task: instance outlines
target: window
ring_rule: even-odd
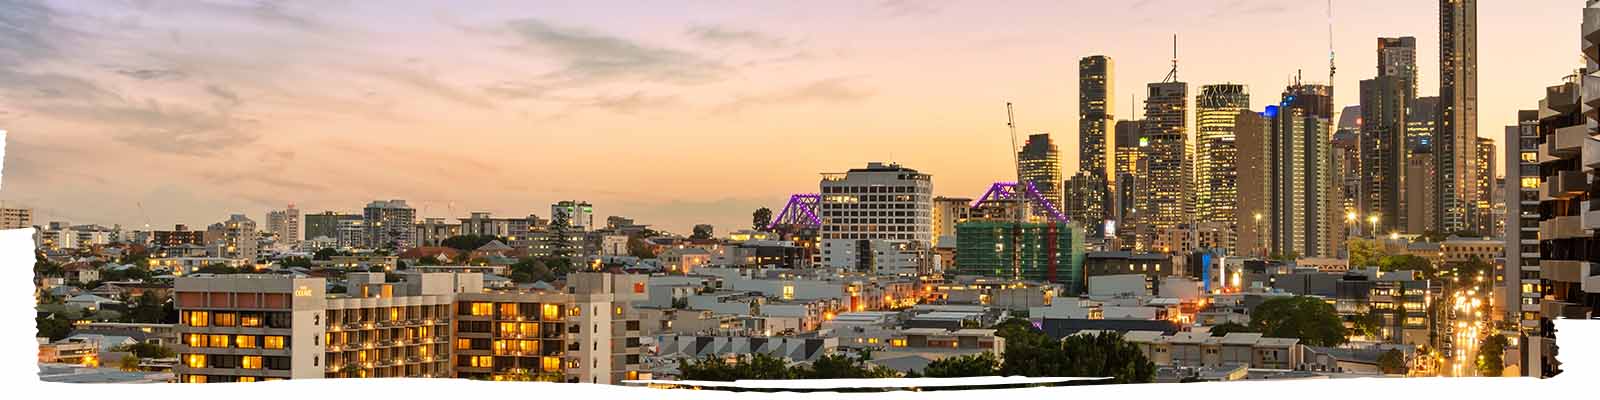
[[[492,314],[493,308],[492,303],[482,302],[471,303],[470,315],[475,316],[488,316]]]
[[[471,349],[471,339],[456,339],[455,344],[455,348],[460,350]]]
[[[207,383],[206,375],[186,375],[184,379],[184,383]]]
[[[499,306],[499,310],[500,318],[504,318],[508,319],[520,316],[519,310],[516,303],[501,303]]]
[[[241,358],[241,362],[240,367],[247,369],[262,369],[262,356],[245,356]]]
[[[238,378],[238,382],[255,382],[257,381],[256,377],[248,376],[241,376]]]
[[[217,313],[215,315],[214,324],[217,326],[228,327],[237,326],[237,314],[233,313]]]
[[[237,348],[250,349],[257,348],[257,337],[250,335],[240,335],[235,337],[235,343]]]
[[[559,320],[561,316],[561,311],[559,306],[555,304],[542,304],[542,318],[545,320],[552,321]],[[574,314],[571,316],[577,316],[579,312],[579,307],[574,307],[569,310]]]
[[[239,326],[244,327],[260,327],[262,323],[261,316],[258,314],[248,313],[246,314],[241,314],[239,320]]]
[[[556,357],[543,357],[541,360],[543,372],[559,372],[561,368],[562,363],[560,358]]]
[[[205,368],[207,365],[206,355],[202,354],[188,354],[184,356],[184,362],[187,367],[192,368]]]
[[[469,366],[474,367],[485,368],[489,368],[493,366],[493,356],[473,356],[469,357],[470,361]]]
[[[282,336],[264,336],[264,348],[269,349],[283,349],[285,346],[285,338]]]
[[[206,311],[186,311],[183,319],[187,322],[188,326],[201,327],[210,326],[210,313]]]
[[[206,339],[205,335],[197,334],[185,334],[185,343],[190,347],[206,347]]]
[[[230,337],[229,335],[209,335],[209,347],[224,348],[229,347]]]

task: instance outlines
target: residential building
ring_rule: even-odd
[[[1268,169],[1274,164],[1269,162],[1270,117],[1254,111],[1244,110],[1236,114],[1234,124],[1236,152],[1237,193],[1235,206],[1237,237],[1234,253],[1246,256],[1264,257],[1268,255],[1268,233],[1266,219],[1270,212]]]
[[[1438,201],[1438,215],[1442,232],[1453,232],[1473,229],[1476,225],[1478,170],[1476,166],[1478,93],[1477,86],[1477,0],[1439,0],[1440,71],[1439,108],[1432,148],[1436,158]]]
[[[153,239],[152,244],[159,247],[174,247],[188,245],[201,246],[205,246],[204,231],[198,231],[190,230],[186,225],[180,224],[176,224],[173,230],[162,230],[154,231],[152,235]]]
[[[852,169],[845,173],[824,173],[819,186],[822,199],[818,209],[822,221],[821,234],[821,263],[823,267],[865,271],[883,271],[926,270],[929,265],[906,265],[899,262],[927,263],[926,253],[932,241],[932,176],[895,164],[872,162],[864,168]],[[869,249],[894,250],[910,257],[892,257]]]
[[[1518,125],[1506,127],[1505,178],[1508,186],[1502,195],[1507,206],[1504,241],[1504,269],[1502,278],[1506,292],[1502,298],[1511,299],[1503,304],[1506,321],[1514,321],[1521,334],[1538,337],[1540,328],[1539,301],[1543,293],[1543,286],[1540,280],[1540,204],[1542,183],[1540,171],[1540,110],[1520,110],[1518,114]],[[1522,357],[1505,357],[1522,365]]]
[[[1238,183],[1238,153],[1236,125],[1239,113],[1249,108],[1249,93],[1245,85],[1228,83],[1202,86],[1200,95],[1196,99],[1196,147],[1194,163],[1196,221],[1214,222],[1230,226],[1237,223]]]
[[[1296,82],[1284,91],[1281,104],[1269,107],[1266,113],[1272,120],[1268,159],[1273,162],[1268,169],[1270,211],[1267,218],[1270,233],[1270,253],[1306,257],[1329,257],[1334,255],[1336,227],[1332,224],[1334,217],[1333,181],[1330,139],[1333,115],[1332,88],[1326,85]]]
[[[1096,190],[1084,192],[1085,198],[1061,199],[1050,199],[1054,205],[1065,206],[1063,200],[1079,204],[1080,215],[1072,215],[1073,219],[1082,223],[1090,235],[1096,237],[1105,237],[1104,227],[1114,203],[1111,199],[1111,188],[1117,178],[1114,162],[1116,155],[1113,127],[1115,105],[1114,74],[1114,61],[1105,55],[1092,55],[1079,60],[1079,130],[1079,166],[1074,178],[1096,183]]]
[[[0,206],[0,229],[21,229],[33,227],[33,210],[30,208],[13,208]]]
[[[1062,175],[1059,160],[1059,152],[1056,145],[1052,142],[1048,133],[1040,133],[1029,136],[1021,150],[1017,152],[1018,174],[1022,182],[1032,183],[1042,196],[1052,204],[1057,205],[1062,205]],[[1031,210],[1033,216],[1044,218],[1049,218],[1048,211],[1042,207],[1036,207]]]
[[[1476,137],[1476,159],[1474,165],[1475,169],[1474,194],[1475,202],[1472,209],[1474,224],[1470,227],[1472,231],[1481,235],[1491,235],[1497,225],[1494,219],[1496,168],[1496,144],[1492,138]]]
[[[947,247],[955,247],[956,224],[964,221],[971,217],[973,199],[967,198],[935,197],[933,201],[931,234],[934,248]]]
[[[320,237],[334,238],[336,239],[340,237],[340,231],[341,221],[362,220],[364,215],[354,214],[343,214],[332,211],[324,211],[326,212],[311,214],[305,214],[303,217],[305,225],[303,240],[311,240]],[[364,245],[366,243],[362,242],[356,246]]]
[[[1084,285],[1082,272],[1085,230],[1075,223],[1051,222],[1041,223],[995,220],[975,220],[957,224],[958,244],[956,254],[957,274],[964,275],[1041,282],[1061,283],[1067,286],[1069,295],[1080,292]]]
[[[301,217],[300,211],[296,209],[293,204],[289,204],[286,209],[280,210],[269,211],[266,218],[266,232],[273,234],[277,239],[277,243],[292,246],[296,245],[301,239],[300,223]]]
[[[414,225],[416,218],[415,210],[406,204],[405,200],[378,200],[370,203],[363,209],[363,220],[366,231],[366,240],[365,247],[374,249],[385,248],[400,251],[416,246]]]
[[[1137,243],[1137,224],[1140,214],[1136,211],[1142,193],[1140,185],[1145,182],[1144,171],[1148,168],[1144,157],[1149,141],[1143,137],[1142,120],[1122,120],[1115,124],[1115,165],[1113,202],[1111,215],[1113,232],[1120,243],[1119,248],[1132,249]]]
[[[1370,230],[1369,234],[1380,234],[1398,231],[1406,226],[1406,218],[1401,190],[1405,187],[1406,149],[1406,113],[1409,90],[1414,90],[1413,82],[1398,75],[1387,75],[1361,81],[1360,86],[1360,158],[1359,171],[1353,175],[1358,177],[1360,188],[1356,214],[1369,219],[1375,217],[1376,224],[1358,224]]]
[[[251,265],[257,261],[259,246],[257,226],[255,222],[242,214],[232,214],[228,220],[208,226],[206,235],[209,239],[207,245],[211,254],[217,257],[243,260],[244,264]]]
[[[1377,39],[1377,77],[1393,77],[1397,80],[1410,82],[1409,86],[1403,97],[1409,100],[1416,98],[1416,89],[1418,78],[1416,60],[1416,38],[1409,36],[1402,37],[1381,37]]]
[[[576,231],[584,231],[598,228],[595,224],[593,206],[589,203],[584,201],[564,200],[551,205],[551,217],[554,218],[557,214],[566,215],[568,222],[568,227]]]

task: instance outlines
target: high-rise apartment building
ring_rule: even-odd
[[[275,235],[279,243],[291,245],[297,244],[301,239],[300,225],[301,215],[300,211],[296,209],[293,204],[289,204],[286,209],[269,211],[266,218],[266,231]]]
[[[1496,152],[1496,145],[1493,139],[1477,136],[1475,153],[1476,159],[1474,163],[1475,170],[1474,193],[1475,203],[1473,209],[1475,225],[1471,226],[1472,231],[1483,236],[1491,235],[1497,225],[1494,219],[1494,199],[1496,180],[1496,159],[1499,153]]]
[[[339,238],[339,228],[341,221],[354,220],[362,220],[364,215],[356,214],[344,214],[331,211],[325,211],[320,213],[308,214],[303,214],[304,228],[304,240],[311,240],[320,237],[335,239]],[[364,245],[364,243],[358,245]]]
[[[1504,201],[1507,206],[1503,278],[1505,292],[1501,297],[1507,303],[1499,305],[1506,314],[1504,319],[1516,323],[1518,331],[1527,336],[1536,337],[1540,335],[1540,299],[1543,293],[1540,277],[1540,205],[1541,193],[1540,159],[1540,110],[1523,110],[1518,113],[1518,125],[1506,127],[1505,154],[1507,187],[1504,194]],[[1536,355],[1538,348],[1533,341],[1526,341],[1529,346],[1519,346],[1507,359],[1518,365],[1527,365],[1525,356]],[[1523,372],[1538,376],[1538,372],[1521,368]]]
[[[1249,94],[1247,88],[1239,84],[1216,84],[1202,86],[1200,95],[1196,99],[1196,147],[1194,164],[1195,180],[1194,200],[1196,204],[1196,217],[1199,221],[1214,222],[1230,228],[1238,221],[1237,209],[1238,191],[1238,154],[1236,124],[1239,113],[1249,108]]]
[[[864,168],[856,168],[844,173],[824,173],[819,186],[822,199],[818,209],[822,221],[821,234],[821,264],[827,267],[869,272],[885,272],[893,274],[909,271],[913,273],[928,268],[926,254],[932,239],[932,176],[895,164],[871,162]],[[874,249],[891,250],[882,254]]]
[[[1332,89],[1328,85],[1296,83],[1286,89],[1278,106],[1268,108],[1267,115],[1272,118],[1267,160],[1272,161],[1268,169],[1270,213],[1268,217],[1271,254],[1306,257],[1329,257],[1334,255],[1333,235],[1338,228],[1333,225],[1335,202],[1329,192],[1333,185],[1330,137],[1332,132]]]
[[[1354,174],[1359,177],[1360,188],[1357,207],[1359,217],[1376,222],[1360,221],[1362,227],[1375,230],[1374,235],[1404,229],[1407,223],[1402,191],[1405,187],[1407,146],[1406,135],[1407,124],[1406,115],[1408,96],[1411,82],[1396,75],[1387,75],[1361,81],[1360,86],[1360,170]]]
[[[414,225],[416,218],[415,209],[409,207],[404,200],[379,200],[369,203],[363,210],[363,220],[366,231],[366,247],[375,249],[384,248],[402,250],[416,246]]]
[[[1524,369],[1532,376],[1549,376],[1560,371],[1551,320],[1559,318],[1591,318],[1600,304],[1600,293],[1584,290],[1600,285],[1600,278],[1593,273],[1594,266],[1600,259],[1589,250],[1596,245],[1596,224],[1585,222],[1599,207],[1593,206],[1589,182],[1594,172],[1588,167],[1600,161],[1584,158],[1584,143],[1597,134],[1589,128],[1597,122],[1592,112],[1586,112],[1587,105],[1600,100],[1587,97],[1582,86],[1598,78],[1586,72],[1583,77],[1571,76],[1565,84],[1548,88],[1546,97],[1540,104],[1538,141],[1540,214],[1538,223],[1540,247],[1539,274],[1542,296],[1538,301],[1541,326],[1525,347],[1530,356]],[[1600,57],[1592,47],[1595,43],[1585,41],[1583,50],[1589,67],[1595,67]],[[1600,9],[1585,9],[1585,21],[1593,21]],[[1584,32],[1592,34],[1596,31],[1586,24]]]
[[[1247,256],[1264,257],[1268,255],[1267,223],[1270,212],[1268,169],[1272,166],[1269,160],[1269,147],[1271,119],[1261,113],[1244,110],[1236,113],[1234,127],[1237,151],[1237,192],[1235,209],[1238,220],[1236,224],[1238,233],[1235,245],[1235,253]]]
[[[955,226],[971,217],[973,199],[967,198],[934,197],[932,208],[931,235],[934,247],[955,247],[956,237]]]
[[[1418,78],[1416,62],[1416,41],[1414,37],[1406,36],[1404,37],[1381,37],[1377,39],[1377,77],[1393,77],[1398,80],[1410,82],[1405,91],[1405,97],[1409,99],[1416,97]]]
[[[1192,166],[1190,162],[1191,144],[1188,139],[1188,86],[1184,81],[1149,83],[1145,111],[1145,118],[1142,124],[1144,139],[1150,140],[1145,155],[1147,165],[1145,190],[1138,207],[1144,214],[1142,219],[1149,222],[1150,234],[1141,236],[1141,242],[1153,243],[1155,230],[1174,228],[1190,220],[1193,205],[1192,192]]]
[[[1043,197],[1058,207],[1062,206],[1062,176],[1059,159],[1059,152],[1057,146],[1052,142],[1049,133],[1040,133],[1029,136],[1021,150],[1017,154],[1018,169],[1021,181],[1032,183]],[[1035,207],[1032,211],[1033,216],[1048,217],[1048,211],[1042,207]]]
[[[1116,180],[1114,124],[1114,61],[1110,58],[1101,54],[1082,58],[1079,65],[1079,164],[1078,173],[1086,176],[1076,179],[1095,185],[1095,189],[1082,194],[1087,198],[1070,200],[1079,204],[1083,214],[1070,216],[1088,230],[1090,236],[1101,237],[1105,235],[1105,227],[1114,206],[1112,186]],[[1063,202],[1054,202],[1059,208]]]
[[[256,261],[259,249],[257,223],[242,214],[232,214],[228,220],[209,226],[206,233],[207,243],[211,253],[218,257],[244,260],[247,265],[253,265]]]
[[[1137,227],[1138,217],[1137,208],[1141,192],[1140,185],[1146,182],[1144,172],[1148,168],[1144,156],[1149,142],[1144,137],[1142,129],[1142,120],[1122,120],[1115,124],[1115,175],[1112,213],[1111,218],[1114,223],[1111,225],[1120,244],[1119,249],[1132,250],[1138,242]]]
[[[30,208],[22,208],[0,207],[0,229],[21,229],[33,227],[33,210]]]
[[[1478,183],[1476,162],[1477,138],[1477,39],[1476,0],[1440,0],[1440,85],[1438,121],[1435,130],[1432,150],[1436,158],[1439,217],[1442,232],[1452,232],[1473,229],[1476,225],[1477,187]]]
[[[1063,183],[1066,196],[1065,213],[1069,219],[1080,224],[1090,237],[1103,237],[1106,219],[1103,200],[1108,197],[1108,184],[1101,174],[1084,171],[1080,171]]]

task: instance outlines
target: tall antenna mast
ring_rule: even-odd
[[[1163,81],[1163,83],[1177,82],[1178,76],[1178,48],[1177,35],[1173,34],[1173,53],[1171,61],[1172,67],[1169,73]]]
[[[1334,84],[1334,78],[1336,70],[1335,57],[1333,27],[1334,17],[1332,4],[1332,0],[1327,0],[1327,18],[1329,61],[1329,80],[1328,84],[1330,88],[1330,97],[1331,95],[1331,89]]]
[[[1013,165],[1016,172],[1017,182],[1020,184],[1022,180],[1019,159],[1018,161],[1017,154],[1018,150],[1016,140],[1017,140],[1014,119],[1013,107],[1011,102],[1007,102],[1006,104],[1008,120],[1007,124],[1010,132],[1011,144],[1009,152],[1013,159]]]

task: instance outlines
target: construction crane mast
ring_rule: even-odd
[[[1007,123],[1010,135],[1011,145],[1009,152],[1013,159],[1013,166],[1016,172],[1017,182],[1021,182],[1022,176],[1020,165],[1017,155],[1018,149],[1016,131],[1014,120],[1013,106],[1011,102],[1007,102],[1006,105],[1008,122]]]

